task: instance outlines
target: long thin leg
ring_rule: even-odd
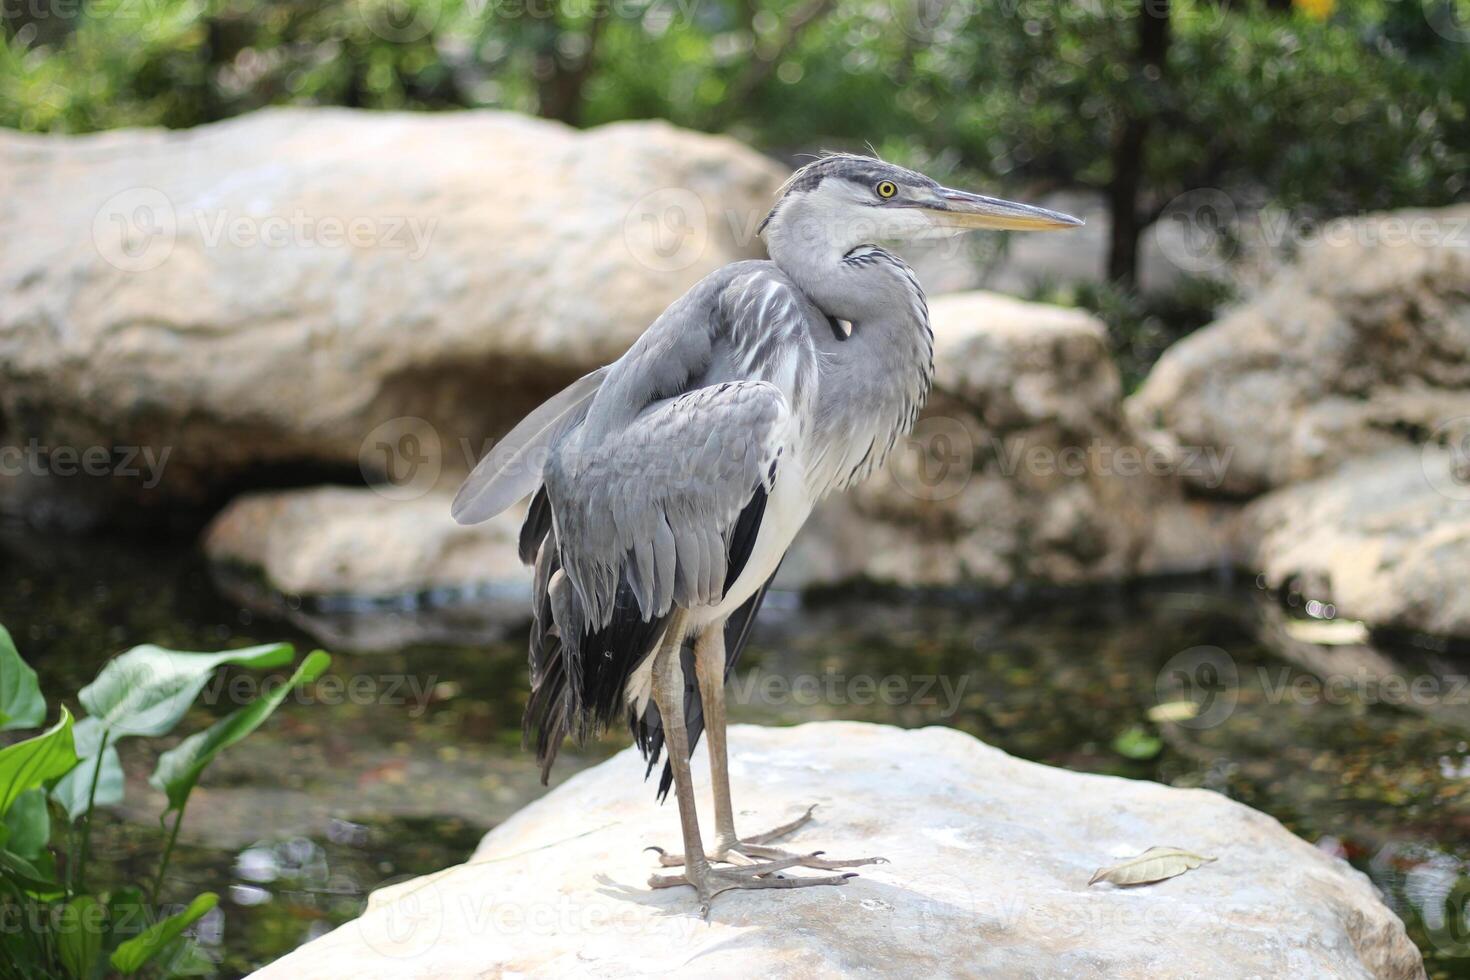
[[[735,832],[728,764],[726,730],[727,720],[725,694],[725,645],[722,624],[716,624],[702,633],[695,643],[695,667],[707,734],[716,825],[715,849],[707,855],[701,854],[706,860],[745,865],[764,860],[783,861],[796,858],[802,866],[827,870],[884,862],[877,857],[846,860],[828,859],[815,854],[803,855],[765,846],[795,831],[810,821],[815,806],[809,807],[802,816],[770,831],[742,839]],[[685,855],[668,854],[658,848],[660,864],[666,867],[683,865],[689,852],[686,841]]]
[[[726,734],[725,671],[726,654],[722,624],[716,624],[701,635],[695,645],[695,667],[704,715],[715,810],[716,836],[716,855],[721,856],[740,843],[735,830],[729,780]]]
[[[693,857],[687,866],[692,873],[709,869],[702,844],[689,763],[690,754],[684,709],[684,685],[681,662],[681,650],[687,626],[687,612],[676,607],[672,614],[653,667],[653,698],[660,714],[668,757],[673,773],[685,853]]]
[[[687,884],[696,888],[706,915],[714,895],[733,889],[793,888],[810,886],[843,884],[849,875],[802,878],[772,876],[777,872],[806,863],[817,856],[795,856],[728,869],[713,869],[705,854],[700,834],[689,760],[690,751],[684,711],[684,689],[680,653],[687,623],[685,611],[675,609],[653,666],[653,697],[660,713],[679,809],[685,853],[690,856],[682,875],[651,877],[649,885],[656,888]]]

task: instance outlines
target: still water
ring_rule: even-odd
[[[1015,597],[836,595],[800,602],[788,594],[769,599],[732,689],[733,720],[778,725],[826,717],[956,727],[1016,755],[1053,765],[1216,790],[1276,816],[1288,828],[1368,873],[1424,952],[1431,977],[1470,976],[1470,653],[1407,640],[1360,642],[1340,628],[1324,636],[1303,631],[1296,598],[1286,606],[1243,583],[1208,581],[1096,593]],[[544,791],[518,741],[525,690],[524,626],[489,632],[474,626],[473,608],[436,611],[408,601],[395,608],[331,614],[315,621],[370,653],[336,650],[329,682],[283,706],[264,728],[215,762],[190,804],[164,900],[183,901],[205,889],[223,898],[200,932],[226,976],[239,976],[356,915],[373,887],[464,860],[484,832]],[[186,548],[130,542],[67,542],[13,530],[0,533],[0,618],[39,673],[49,702],[70,702],[106,659],[138,643],[207,650],[285,639],[304,651],[320,644],[299,627],[314,617],[291,599],[269,611],[228,598],[200,557]],[[96,846],[117,879],[142,877],[158,860],[162,798],[145,783],[162,745],[133,739],[121,746],[129,776],[126,802],[106,819]],[[232,684],[254,679],[224,673],[179,730],[193,732],[227,709]],[[615,752],[623,738],[562,755],[553,783]],[[1192,719],[1158,705],[1194,704]]]

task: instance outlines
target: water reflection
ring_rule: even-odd
[[[1386,644],[1335,626],[1315,636],[1269,597],[1248,588],[1207,582],[1091,595],[1039,595],[1022,602],[951,595],[922,603],[877,594],[801,605],[792,596],[772,596],[731,690],[733,720],[777,725],[828,717],[961,728],[1013,754],[1051,764],[1215,790],[1272,814],[1290,829],[1368,873],[1424,951],[1431,976],[1470,977],[1470,684],[1470,660],[1450,646]],[[525,684],[523,627],[462,633],[452,623],[492,615],[460,608],[450,612],[394,610],[403,627],[386,649],[334,661],[335,679],[410,677],[426,699],[344,698],[285,705],[259,733],[221,757],[192,801],[167,899],[177,901],[207,887],[227,897],[205,928],[226,976],[245,972],[358,914],[373,887],[463,860],[485,830],[543,791],[518,743]],[[192,554],[137,545],[31,548],[0,536],[13,587],[0,595],[0,617],[39,666],[47,692],[74,694],[107,656],[144,639],[188,649],[283,638],[313,643],[295,631],[301,609],[265,610],[242,626],[242,604],[219,596]],[[151,866],[159,848],[153,822],[159,807],[134,780],[119,819],[102,827],[100,846],[123,876]],[[620,745],[615,739],[562,757],[556,779],[604,758]],[[123,762],[133,774],[150,772],[152,760],[135,745]],[[202,727],[217,709],[201,706],[181,731]]]

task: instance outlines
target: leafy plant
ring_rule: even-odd
[[[328,654],[314,650],[297,665],[289,680],[162,753],[150,781],[169,801],[159,821],[174,817],[150,888],[120,887],[101,892],[88,886],[91,830],[99,806],[122,802],[126,784],[116,744],[125,737],[161,737],[176,728],[215,670],[227,664],[260,670],[289,666],[296,659],[291,644],[276,644],[215,653],[180,652],[149,645],[137,647],[110,661],[77,698],[89,714],[78,721],[64,704],[51,728],[0,749],[0,909],[22,927],[0,929],[0,976],[87,979],[105,976],[184,976],[212,972],[213,962],[185,933],[216,906],[219,897],[207,891],[168,915],[158,899],[188,801],[204,769],[224,750],[257,729],[292,691],[317,679],[331,663]],[[8,633],[0,626],[0,731],[41,726],[47,713],[35,672],[21,659]],[[64,831],[61,845],[53,834],[53,819]]]

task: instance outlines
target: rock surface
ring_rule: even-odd
[[[367,488],[325,487],[302,490],[253,493],[237,498],[205,529],[203,549],[216,568],[216,581],[227,593],[251,606],[285,616],[335,649],[364,651],[397,649],[410,642],[439,641],[484,642],[526,622],[530,613],[530,571],[518,561],[517,540],[523,512],[519,507],[483,524],[464,528],[449,517],[450,495],[436,491],[402,501]]]
[[[1470,471],[1465,453],[1458,442],[1454,447],[1426,446],[1422,451],[1403,449],[1348,464],[1327,477],[1273,492],[1252,503],[1243,515],[1246,558],[1272,588],[1290,588],[1316,600],[1333,603],[1340,615],[1382,627],[1462,637],[1470,636]]]
[[[747,832],[784,821],[816,801],[819,814],[789,844],[844,855],[882,853],[891,863],[870,868],[841,888],[722,894],[704,923],[689,889],[648,890],[645,883],[655,861],[641,848],[678,842],[674,805],[657,807],[632,749],[578,776],[489,833],[469,863],[375,892],[364,915],[256,973],[261,980],[341,977],[450,978],[512,975],[633,977],[691,969],[709,977],[966,976],[1047,977],[1323,976],[1392,979],[1424,976],[1419,953],[1363,875],[1290,834],[1273,819],[1213,793],[1069,772],[1018,760],[948,728],[909,731],[848,722],[826,722],[789,729],[732,728],[732,762],[738,817]],[[1219,860],[1167,882],[1131,889],[1086,884],[1095,869],[1158,844],[1174,844]]]
[[[1150,453],[1133,438],[1124,416],[1119,375],[1109,353],[1105,325],[1086,312],[1025,302],[984,291],[933,297],[936,374],[934,392],[912,435],[894,452],[885,470],[844,498],[831,500],[802,544],[826,556],[823,566],[837,578],[858,575],[903,585],[975,584],[1000,588],[1021,582],[1072,584],[1121,579],[1140,574],[1208,568],[1221,563],[1222,545],[1205,520],[1184,503],[1175,466],[1161,453]],[[1191,540],[1189,553],[1155,544],[1156,527]]]
[[[1213,486],[1188,471],[1183,475],[1198,490],[1241,497],[1322,475],[1347,460],[1426,441],[1444,422],[1470,414],[1470,206],[1435,211],[1387,213],[1356,221],[1333,223],[1255,299],[1168,349],[1127,407],[1135,426],[1150,441],[1177,458],[1205,447],[1232,454],[1222,482]]]
[[[763,252],[754,232],[786,170],[733,140],[690,133],[659,122],[622,123],[584,131],[511,113],[400,114],[327,109],[276,109],[186,131],[118,131],[76,138],[0,134],[0,169],[6,185],[27,188],[0,201],[0,404],[10,441],[36,438],[41,446],[145,446],[172,449],[165,478],[138,498],[146,503],[188,497],[262,463],[322,462],[356,467],[376,425],[399,416],[419,416],[435,429],[447,464],[464,468],[461,458],[580,372],[617,356],[676,297],[711,268]]]

